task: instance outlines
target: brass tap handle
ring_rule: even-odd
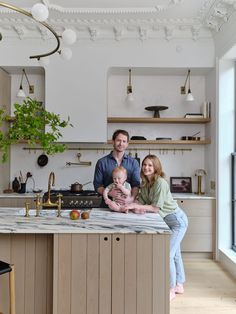
[[[29,207],[30,203],[25,202],[25,217],[29,217]]]
[[[58,198],[57,205],[57,217],[61,217],[61,205],[62,199],[61,201],[62,195],[63,194],[58,194],[57,197]]]
[[[36,215],[34,216],[39,217],[40,215],[40,209],[41,203],[40,194],[36,194],[36,201],[35,199],[36,205]]]

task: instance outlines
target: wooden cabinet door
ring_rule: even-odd
[[[169,235],[127,234],[112,235],[112,314],[165,314],[169,313]]]
[[[214,253],[215,233],[215,201],[211,199],[209,200],[205,200],[178,200],[179,205],[185,212],[187,214],[189,223],[187,231],[181,245],[182,252],[207,252]]]
[[[111,314],[111,235],[95,234],[57,234],[54,238],[54,299],[53,314]]]

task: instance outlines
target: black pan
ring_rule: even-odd
[[[46,154],[42,154],[38,157],[37,162],[37,164],[41,167],[43,167],[47,165],[48,161],[48,156]]]

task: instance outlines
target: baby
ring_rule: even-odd
[[[124,167],[120,166],[119,166],[115,168],[114,168],[112,172],[113,183],[107,186],[104,191],[103,193],[103,197],[105,202],[109,207],[111,209],[115,211],[123,211],[123,207],[114,197],[113,200],[112,200],[108,198],[108,194],[111,190],[115,189],[120,191],[121,195],[125,197],[131,195],[131,188],[130,183],[126,182],[127,176],[127,171]]]

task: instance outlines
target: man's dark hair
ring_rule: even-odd
[[[116,130],[113,134],[112,139],[114,141],[119,134],[122,134],[126,136],[127,138],[128,143],[129,141],[129,133],[127,131],[120,129]]]

